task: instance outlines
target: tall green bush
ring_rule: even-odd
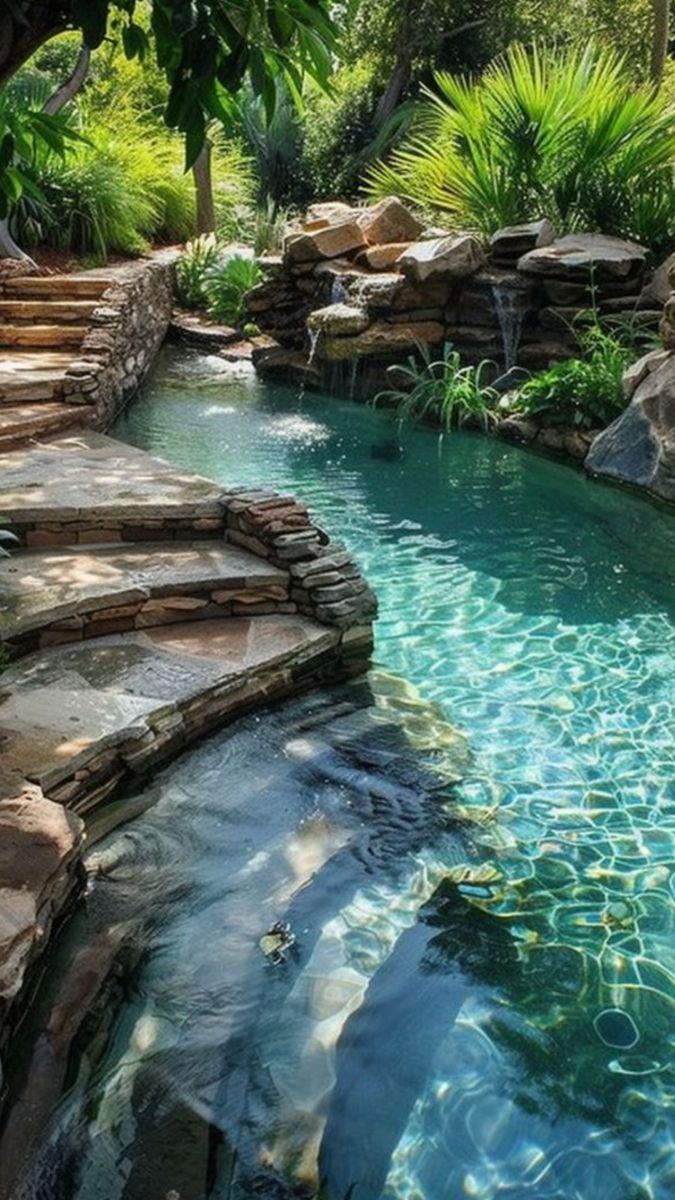
[[[591,44],[583,48],[549,49],[514,45],[476,81],[441,73],[436,76],[437,93],[425,88],[426,100],[414,135],[369,173],[368,191],[376,198],[393,191],[429,208],[441,210],[456,224],[488,233],[501,226],[546,215],[562,229],[587,228],[624,236],[649,236],[653,250],[670,249],[675,226],[675,189],[672,182],[675,159],[675,107],[667,94],[634,85],[620,56]]]

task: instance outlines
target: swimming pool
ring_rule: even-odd
[[[675,518],[638,497],[588,480],[574,469],[480,436],[399,430],[389,414],[343,400],[260,383],[250,372],[190,352],[167,350],[148,386],[116,424],[115,435],[228,485],[261,483],[302,497],[322,524],[352,548],[380,597],[375,676],[369,694],[341,689],[245,719],[186,756],[154,782],[155,805],[93,850],[97,897],[119,918],[144,909],[144,952],[100,1063],[64,1097],[28,1194],[128,1200],[143,1196],[222,1197],[311,1195],[321,1175],[328,1200],[665,1200],[675,1194],[675,941]],[[271,965],[258,940],[272,919],[289,919],[297,941],[284,964]],[[372,697],[398,693],[399,742],[372,732]],[[412,735],[404,714],[418,714]]]

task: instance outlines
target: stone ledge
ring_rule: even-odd
[[[327,677],[333,679],[365,669],[372,647],[372,632],[368,626],[344,634],[297,615],[271,615],[180,625],[110,637],[32,655],[4,671],[0,721],[4,764],[41,786],[46,796],[80,810],[92,807],[118,788],[127,775],[142,773],[216,725],[276,696],[290,694]]]

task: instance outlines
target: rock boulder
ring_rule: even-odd
[[[373,245],[402,242],[412,242],[422,233],[423,225],[397,197],[391,196],[364,210],[358,218],[358,223],[368,244]]]
[[[408,248],[398,260],[398,265],[407,276],[417,282],[422,283],[437,277],[465,278],[472,275],[485,265],[485,256],[479,241],[471,235],[455,235],[415,243]]]
[[[284,245],[284,258],[289,264],[317,261],[334,258],[360,250],[365,244],[365,237],[357,222],[350,218],[339,223],[327,225],[314,229],[291,234],[286,239]]]
[[[335,336],[342,336],[362,333],[368,327],[370,320],[366,312],[361,308],[344,303],[334,303],[323,308],[315,310],[307,317],[307,327],[312,330],[319,330],[328,335]]]
[[[555,240],[556,234],[552,224],[546,219],[538,221],[520,224],[503,228],[497,231],[490,239],[490,248],[495,258],[501,260],[513,261],[535,249],[549,245]]]
[[[593,473],[645,488],[658,497],[675,502],[675,354],[671,353],[665,357],[657,351],[631,369],[629,388],[637,381],[631,402],[626,411],[595,439],[585,460],[586,469]]]
[[[565,279],[586,278],[594,274],[600,277],[624,279],[638,275],[643,271],[647,252],[645,248],[633,242],[600,234],[582,233],[563,237],[529,252],[518,261],[518,269],[524,273]]]
[[[444,337],[444,326],[439,322],[432,321],[394,324],[378,321],[362,332],[354,336],[326,337],[322,339],[318,352],[318,357],[328,361],[341,361],[354,358],[371,357],[395,357],[419,344],[440,344]]]

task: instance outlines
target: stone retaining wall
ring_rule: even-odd
[[[114,280],[103,294],[81,346],[78,357],[67,368],[63,399],[68,402],[94,405],[96,409],[95,426],[101,429],[107,428],[137,388],[153,362],[169,327],[173,303],[173,269],[178,253],[163,251],[152,257],[116,270]],[[105,276],[110,276],[110,269],[105,269]]]

